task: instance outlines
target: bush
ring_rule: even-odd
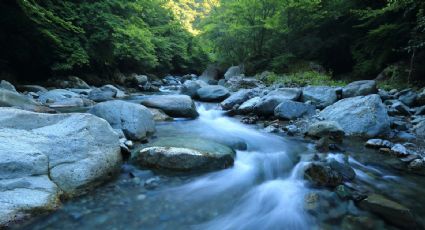
[[[299,71],[301,72],[296,72],[284,75],[279,75],[272,73],[266,76],[264,80],[267,85],[278,84],[282,84],[286,86],[292,86],[301,87],[309,85],[316,85],[337,86],[341,86],[345,85],[345,82],[332,79],[330,75],[325,74],[312,71]]]

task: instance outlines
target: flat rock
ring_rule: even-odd
[[[349,84],[343,88],[342,93],[342,97],[345,98],[361,96],[364,96],[378,93],[376,82],[377,81],[371,80],[363,80],[361,81],[356,81]]]
[[[199,100],[209,102],[218,102],[222,101],[228,97],[230,96],[230,92],[225,87],[218,85],[207,85],[209,86],[204,86],[197,90],[197,94],[199,98]]]
[[[302,89],[302,101],[304,102],[311,101],[317,108],[322,109],[334,103],[338,100],[336,90],[335,88],[326,86],[307,86]]]
[[[172,117],[195,118],[200,114],[196,111],[196,107],[194,102],[189,96],[185,95],[154,95],[152,96],[147,96],[141,99],[141,104],[147,107],[155,108],[163,110],[166,114]]]

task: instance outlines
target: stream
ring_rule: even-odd
[[[157,124],[157,133],[151,138],[185,136],[189,142],[191,137],[246,143],[246,150],[238,150],[233,168],[205,174],[172,173],[139,169],[127,164],[123,165],[120,176],[115,180],[108,183],[83,196],[68,201],[57,211],[39,216],[15,227],[15,229],[158,229],[293,229],[351,229],[343,217],[350,216],[369,216],[380,229],[394,229],[378,218],[357,208],[352,201],[343,201],[331,190],[310,188],[303,178],[303,167],[314,155],[315,151],[312,143],[303,139],[266,133],[251,125],[244,125],[234,118],[226,117],[216,104],[201,103],[197,106],[200,117],[194,120],[176,119],[171,122],[162,122]],[[379,192],[401,202],[412,210],[419,222],[425,215],[425,196],[425,186],[418,181],[423,179],[413,175],[401,175],[385,163],[389,158],[367,149],[359,142],[354,141],[347,143],[347,153],[332,153],[326,156],[341,161],[349,155],[348,160],[357,173],[356,186],[360,186],[368,191]],[[305,197],[312,193],[319,194],[326,201],[318,208],[319,212],[308,212],[305,208]]]

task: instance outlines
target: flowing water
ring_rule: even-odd
[[[314,155],[313,145],[305,141],[261,132],[253,126],[244,125],[235,119],[224,116],[215,104],[202,104],[197,106],[201,117],[195,120],[178,120],[157,124],[156,137],[171,137],[175,136],[196,137],[233,142],[246,142],[246,150],[238,150],[234,166],[228,169],[204,174],[173,174],[136,168],[127,164],[123,166],[121,175],[114,181],[110,182],[86,195],[66,202],[58,211],[38,217],[15,228],[19,229],[207,229],[318,229],[324,227],[331,229],[341,229],[341,221],[345,215],[372,215],[358,210],[352,202],[339,200],[335,193],[324,189],[320,190],[311,190],[303,179],[302,170],[307,161]],[[359,152],[359,146],[354,144],[347,147],[353,154],[349,156],[349,161],[356,171],[358,184],[372,191],[387,191],[388,195],[397,200],[405,200],[424,192],[425,188],[413,182],[418,178],[413,176],[411,180],[404,180],[393,171],[380,166],[381,159],[370,159],[364,156],[380,154]],[[314,191],[329,200],[322,213],[309,213],[305,211],[305,197]],[[410,198],[413,202],[405,204],[417,211],[419,217],[424,216],[422,202],[415,202]],[[340,153],[334,153],[327,156],[340,160],[347,156]],[[389,228],[382,223],[381,228]]]

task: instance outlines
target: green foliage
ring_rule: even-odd
[[[326,85],[327,86],[342,86],[346,83],[342,81],[333,80],[331,76],[326,74],[319,73],[314,71],[300,71],[289,74],[283,75],[279,75],[272,73],[267,75],[264,80],[266,84],[270,85],[275,84],[282,84],[286,86],[294,86],[301,87],[309,85],[316,86]]]

